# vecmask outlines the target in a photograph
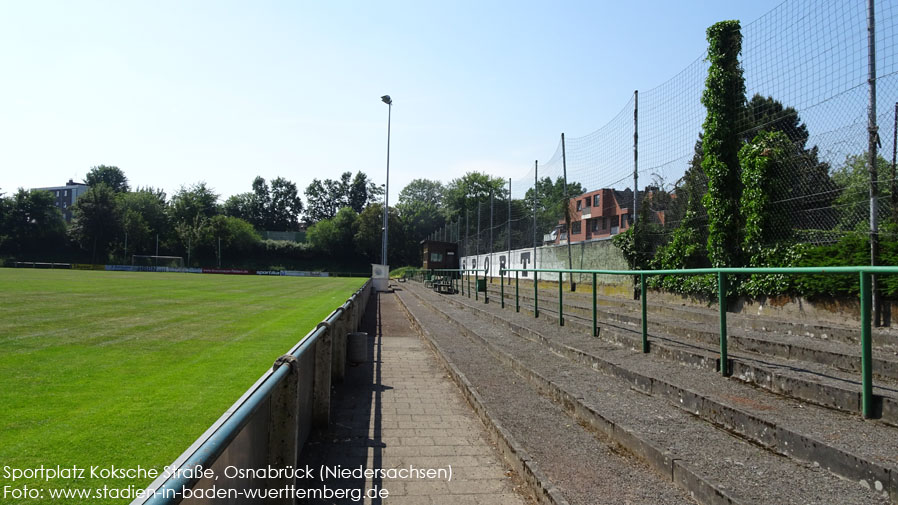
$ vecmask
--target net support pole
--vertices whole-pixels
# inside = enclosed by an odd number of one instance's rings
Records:
[[[477,245],[476,247],[477,251],[477,255],[479,258],[480,244],[480,235],[481,229],[480,231],[481,215],[481,204],[482,202],[478,200],[477,226],[477,235],[476,240]]]
[[[537,267],[537,217],[538,185],[538,160],[535,160],[534,169],[534,177],[533,206],[533,257],[531,263],[531,268],[536,269]],[[534,276],[534,282],[535,280],[535,274]]]
[[[465,256],[469,256],[469,210],[466,205],[465,214],[466,220],[465,241],[464,250]],[[466,267],[470,265],[466,265]]]
[[[509,178],[508,183],[509,184],[508,191],[508,209],[507,232],[507,251],[506,265],[510,267],[511,261],[511,211],[512,207],[511,203],[512,191],[511,178]],[[510,284],[510,276],[508,280]]]
[[[898,178],[898,173],[896,173],[896,161],[898,161],[898,102],[896,102],[895,107],[893,131],[893,152],[890,183],[890,195],[892,218],[894,222],[898,222]]]
[[[634,90],[634,160],[633,183],[633,202],[632,223],[635,224],[638,214],[638,90]]]
[[[489,264],[491,268],[493,250],[494,248],[493,238],[494,216],[494,191],[490,190],[490,215],[489,238],[489,245],[488,250]],[[493,276],[489,275],[489,283],[492,284],[492,280]],[[490,273],[488,270],[485,274],[485,276]]]
[[[868,74],[869,94],[868,125],[868,160],[870,179],[869,195],[870,203],[870,244],[871,266],[877,266],[879,253],[878,219],[877,145],[879,140],[876,113],[876,75],[875,26],[874,0],[868,0],[867,5],[868,37]],[[875,274],[871,278],[872,305],[874,325],[879,326],[881,322],[880,297],[878,291],[878,280]]]
[[[538,271],[534,271],[534,279],[533,277],[534,284],[534,317],[537,318],[539,317],[538,302]]]
[[[569,269],[573,270],[572,261],[572,253],[571,246],[572,238],[571,234],[570,203],[567,184],[566,157],[564,132],[561,135],[562,156],[563,166],[563,193],[564,191],[563,200],[564,198],[565,219],[567,231],[567,247],[569,263]],[[573,293],[574,289],[574,285],[573,276],[569,274],[570,288]],[[559,283],[562,283],[563,274],[559,272]]]

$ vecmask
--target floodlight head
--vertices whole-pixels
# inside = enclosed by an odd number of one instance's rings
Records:
[[[392,103],[391,97],[389,95],[385,95],[381,97],[381,100],[385,103],[389,105],[393,104]]]

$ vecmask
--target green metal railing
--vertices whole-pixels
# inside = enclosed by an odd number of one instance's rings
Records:
[[[872,301],[871,274],[898,274],[898,266],[836,266],[832,267],[726,268],[677,269],[673,270],[600,270],[566,269],[500,269],[502,307],[505,307],[504,285],[506,273],[515,272],[515,311],[520,313],[519,272],[529,272],[533,273],[534,298],[533,309],[534,317],[539,317],[539,273],[550,273],[559,275],[559,294],[558,321],[560,326],[564,325],[563,285],[562,274],[590,274],[592,278],[592,335],[599,336],[597,312],[597,275],[617,275],[638,276],[640,286],[642,351],[647,354],[650,350],[648,335],[646,277],[661,275],[716,275],[718,286],[719,334],[719,371],[724,376],[730,375],[727,342],[727,293],[730,277],[736,275],[769,274],[804,275],[834,275],[859,274],[860,286],[861,362],[862,388],[862,414],[866,419],[874,416],[874,406],[872,376],[872,346],[871,317]],[[467,296],[471,296],[470,278],[473,271],[475,282],[475,300],[479,299],[476,284],[482,269],[439,269],[430,272],[455,272],[464,292],[463,279],[467,278]],[[484,303],[489,303],[487,290],[484,294]]]
[[[862,380],[862,413],[866,419],[874,416],[874,402],[872,388],[872,348],[871,315],[872,301],[871,274],[898,274],[898,266],[837,266],[835,267],[789,267],[767,268],[716,268],[661,270],[633,270],[627,271],[609,270],[547,269],[505,269],[500,275],[507,271],[522,272],[533,272],[535,277],[538,272],[559,274],[559,291],[562,291],[561,274],[592,274],[593,302],[593,333],[597,335],[596,278],[597,274],[638,276],[640,280],[642,347],[644,353],[649,352],[647,312],[647,292],[645,288],[645,277],[656,275],[701,275],[712,274],[718,277],[719,336],[720,371],[723,376],[729,375],[726,314],[727,310],[727,293],[729,276],[736,275],[768,274],[811,275],[857,274],[860,278],[861,370]],[[563,324],[563,306],[559,296],[559,324]],[[536,314],[538,291],[534,282],[534,309]]]

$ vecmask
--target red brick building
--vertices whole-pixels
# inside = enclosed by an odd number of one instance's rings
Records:
[[[632,224],[633,191],[629,188],[622,191],[606,188],[582,194],[570,200],[571,214],[571,222],[570,239],[571,243],[591,240],[605,239],[627,230]],[[544,244],[565,244],[568,240],[568,233],[564,233],[565,223],[562,218],[555,230],[544,236]],[[663,224],[664,220],[664,211],[658,211],[653,217]],[[639,191],[637,204],[641,206],[646,195],[645,191]],[[658,188],[647,187],[649,199]]]

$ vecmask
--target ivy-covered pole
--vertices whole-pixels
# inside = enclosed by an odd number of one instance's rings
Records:
[[[735,19],[714,24],[706,31],[709,44],[707,59],[710,65],[702,98],[707,114],[704,124],[702,168],[708,179],[708,191],[702,199],[708,214],[708,234],[707,247],[709,259],[713,267],[729,267],[740,266],[741,223],[740,202],[742,194],[741,171],[739,161],[741,118],[745,105],[745,87],[742,70],[738,58],[741,48],[740,23]],[[720,274],[718,281],[718,297],[720,316],[720,327],[721,373],[727,376],[727,349],[726,312],[728,283],[725,275]]]
[[[706,107],[707,115],[703,125],[703,154],[702,167],[708,179],[708,191],[702,199],[708,213],[708,256],[713,267],[731,267],[740,265],[739,251],[741,224],[740,204],[742,185],[738,154],[741,144],[739,135],[742,115],[745,102],[745,87],[742,69],[738,60],[742,39],[739,20],[732,20],[715,23],[706,31],[709,44],[707,59],[710,65],[701,103]]]

